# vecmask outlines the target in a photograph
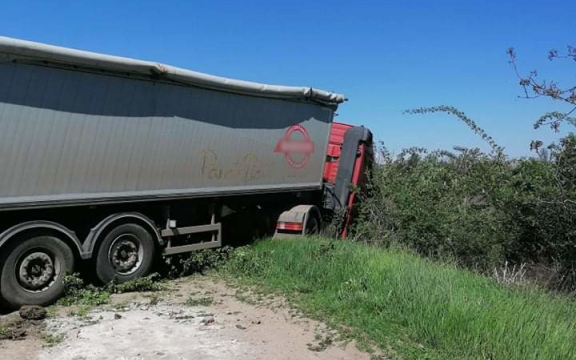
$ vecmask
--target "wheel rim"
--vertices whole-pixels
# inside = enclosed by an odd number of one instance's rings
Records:
[[[109,251],[109,260],[117,273],[123,275],[128,275],[133,273],[139,269],[143,259],[143,248],[140,239],[136,236],[132,234],[122,234],[112,241]]]
[[[33,249],[20,257],[17,262],[16,271],[16,276],[21,287],[26,291],[36,293],[44,291],[52,287],[60,275],[61,269],[61,260],[45,249]]]

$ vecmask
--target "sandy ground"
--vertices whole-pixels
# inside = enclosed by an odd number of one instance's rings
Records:
[[[252,360],[285,359],[368,359],[372,356],[358,350],[353,342],[339,342],[337,334],[319,322],[302,317],[297,311],[290,308],[283,299],[262,296],[228,287],[221,281],[208,277],[192,277],[170,282],[170,290],[157,293],[122,294],[113,296],[111,303],[91,310],[86,316],[74,316],[72,308],[59,308],[56,315],[51,316],[40,326],[32,326],[25,331],[29,334],[18,341],[0,340],[0,359],[23,360],[37,359],[78,360],[106,359],[117,360],[139,360],[160,359],[173,360],[248,359]]]

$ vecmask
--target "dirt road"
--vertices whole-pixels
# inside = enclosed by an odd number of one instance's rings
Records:
[[[233,359],[267,360],[272,359],[366,359],[370,359],[370,355],[359,351],[353,343],[338,342],[336,334],[321,323],[303,317],[289,307],[282,299],[241,292],[225,285],[222,281],[207,277],[191,277],[170,282],[170,290],[153,293],[137,293],[114,295],[110,304],[97,307],[84,316],[71,315],[72,308],[60,308],[56,314],[49,317],[42,326],[31,326],[27,329],[28,335],[17,341],[6,340],[0,341],[0,358],[18,360],[40,359],[77,360],[137,360],[164,359],[168,360]]]

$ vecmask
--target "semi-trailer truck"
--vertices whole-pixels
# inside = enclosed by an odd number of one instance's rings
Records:
[[[80,265],[92,271],[100,282],[124,282],[150,273],[156,258],[222,246],[222,233],[235,234],[252,227],[260,233],[271,232],[277,238],[315,233],[336,213],[342,212],[346,219],[341,234],[345,236],[356,198],[353,188],[361,187],[372,158],[372,135],[367,128],[333,122],[336,109],[346,98],[342,95],[307,87],[274,86],[214,76],[157,63],[94,53],[15,39],[0,36],[0,298],[5,307],[16,307],[26,304],[46,305],[56,300],[64,291],[63,277]],[[227,220],[238,216],[248,220],[233,223]]]

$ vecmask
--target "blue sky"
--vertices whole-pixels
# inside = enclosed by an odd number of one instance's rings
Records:
[[[0,0],[0,34],[8,36],[117,55],[157,61],[212,74],[275,84],[311,86],[346,94],[350,101],[340,106],[338,120],[368,126],[379,140],[396,152],[405,147],[418,146],[449,149],[454,145],[487,147],[462,124],[446,115],[403,115],[402,110],[421,106],[452,105],[467,113],[514,156],[529,155],[529,143],[533,138],[549,142],[559,137],[549,129],[533,130],[532,125],[538,115],[546,111],[563,109],[562,105],[544,99],[532,100],[517,99],[521,92],[505,52],[510,45],[517,49],[520,68],[527,71],[537,67],[542,78],[554,78],[567,85],[576,85],[576,64],[572,62],[550,62],[547,58],[548,49],[564,50],[567,44],[576,46],[576,2],[567,0],[547,1],[337,1],[216,1],[52,1]]]

